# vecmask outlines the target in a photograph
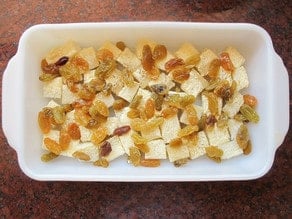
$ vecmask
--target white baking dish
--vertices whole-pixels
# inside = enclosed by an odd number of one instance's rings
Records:
[[[260,27],[252,24],[224,23],[191,23],[169,22],[123,22],[121,23],[89,23],[36,25],[25,31],[20,40],[18,51],[8,64],[3,76],[2,111],[2,120],[3,129],[9,143],[17,151],[19,164],[24,173],[33,179],[42,180],[99,181],[199,181],[222,180],[244,180],[253,179],[263,176],[271,168],[276,150],[282,143],[287,132],[289,124],[289,90],[288,73],[281,59],[274,50],[271,39],[267,32]],[[61,157],[49,163],[41,162],[40,157],[43,152],[41,148],[41,135],[37,123],[37,112],[49,101],[42,97],[41,84],[37,78],[40,71],[40,62],[49,49],[65,42],[70,39],[77,41],[81,46],[98,46],[105,41],[109,40],[114,42],[122,40],[130,47],[134,47],[136,42],[139,38],[150,38],[166,45],[170,50],[175,49],[183,42],[193,43],[200,50],[207,47],[213,49],[217,52],[230,45],[235,47],[246,57],[246,66],[251,82],[247,92],[257,96],[259,104],[257,109],[261,119],[257,125],[249,125],[253,147],[252,153],[248,156],[242,156],[231,159],[218,164],[205,158],[194,160],[180,168],[176,168],[166,160],[160,168],[152,168],[134,167],[126,163],[126,158],[122,157],[111,163],[110,167],[106,169],[96,167],[88,163],[83,163],[69,158]]]

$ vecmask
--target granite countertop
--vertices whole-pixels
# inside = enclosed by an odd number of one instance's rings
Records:
[[[269,172],[260,179],[249,181],[215,182],[124,183],[90,182],[38,182],[27,177],[19,168],[16,152],[10,147],[2,131],[0,133],[0,218],[80,218],[104,217],[109,218],[134,218],[173,217],[177,218],[208,217],[265,217],[270,216],[287,218],[292,216],[291,183],[291,155],[292,133],[290,129],[283,143],[276,152],[274,164]],[[276,51],[282,58],[290,74],[292,69],[291,48],[291,2],[287,0],[278,1],[272,0],[252,0],[243,1],[235,0],[201,1],[173,0],[153,1],[149,0],[141,1],[102,1],[86,0],[67,1],[5,0],[0,3],[0,71],[2,76],[9,60],[16,52],[20,36],[30,26],[41,23],[96,22],[107,21],[174,21],[203,22],[248,22],[260,25],[270,33]]]

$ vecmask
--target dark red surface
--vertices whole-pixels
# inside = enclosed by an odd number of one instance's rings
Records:
[[[105,183],[83,182],[38,182],[30,179],[22,173],[18,166],[16,153],[8,144],[2,132],[0,134],[0,217],[15,218],[27,217],[48,218],[82,218],[103,217],[114,218],[118,217],[127,218],[133,218],[174,217],[178,218],[207,217],[265,217],[270,216],[287,218],[292,217],[291,182],[291,142],[292,133],[290,129],[284,142],[275,155],[275,162],[270,172],[260,179],[251,181],[237,182],[139,183]],[[282,57],[285,65],[290,73],[292,67],[291,52],[291,29],[292,9],[291,1],[264,0],[246,1],[217,0],[193,1],[182,0],[144,1],[105,1],[83,0],[69,1],[49,0],[45,1],[25,0],[1,0],[0,5],[0,70],[2,74],[9,60],[16,52],[20,35],[29,27],[35,24],[44,23],[120,21],[148,21],[152,20],[167,21],[214,22],[248,22],[258,24],[267,30],[272,38],[276,52]]]

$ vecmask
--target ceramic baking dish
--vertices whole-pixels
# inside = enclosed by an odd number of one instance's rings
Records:
[[[119,22],[115,23],[85,23],[63,24],[47,24],[34,26],[25,31],[21,37],[17,53],[10,61],[3,75],[2,106],[2,121],[3,129],[9,143],[17,152],[19,164],[24,173],[30,177],[37,180],[95,181],[196,181],[247,180],[259,178],[269,171],[273,163],[276,149],[281,145],[287,132],[289,124],[289,90],[288,73],[281,59],[274,50],[271,39],[267,32],[260,27],[252,24],[238,23],[192,23],[170,22]],[[177,49],[183,41],[193,43],[200,51],[204,48],[212,48],[216,53],[230,45],[236,47],[246,58],[245,66],[249,75],[250,85],[246,92],[256,95],[259,103],[257,110],[261,118],[260,122],[256,125],[248,125],[253,145],[253,152],[248,156],[239,156],[218,164],[203,157],[192,161],[180,168],[176,168],[166,160],[159,168],[134,167],[126,163],[126,157],[113,161],[108,169],[101,168],[69,158],[61,157],[49,163],[41,162],[40,157],[43,152],[41,148],[41,135],[37,123],[37,112],[49,101],[42,96],[42,85],[38,79],[41,60],[50,49],[71,39],[75,40],[83,47],[93,45],[97,47],[107,40],[114,42],[122,40],[132,49],[139,38],[148,38],[164,44],[171,50]]]

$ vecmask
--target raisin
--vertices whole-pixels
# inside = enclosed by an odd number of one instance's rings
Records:
[[[100,158],[100,159],[96,161],[93,163],[95,166],[99,166],[105,168],[107,168],[109,166],[109,162],[104,158]]]
[[[122,126],[115,129],[113,133],[113,135],[115,135],[119,136],[123,135],[127,133],[131,130],[131,127],[127,125],[126,126]]]
[[[164,118],[162,117],[156,117],[148,121],[144,127],[143,126],[142,130],[147,131],[147,130],[150,131],[154,129],[159,127],[159,126],[163,124],[164,120]]]
[[[249,135],[248,130],[246,125],[242,124],[240,127],[236,136],[236,141],[240,148],[245,149],[247,147],[249,139]]]
[[[152,54],[151,49],[149,45],[144,45],[142,51],[142,61],[141,61],[143,69],[146,71],[151,71],[154,66],[155,62],[152,56]]]
[[[160,160],[158,159],[141,159],[140,161],[140,165],[144,167],[156,167],[160,166]]]
[[[112,60],[114,57],[113,53],[109,50],[107,49],[100,49],[96,52],[97,58],[98,60],[103,61],[108,60]]]
[[[79,98],[89,101],[94,99],[95,97],[95,91],[91,90],[85,85],[84,85],[78,92],[77,94]]]
[[[62,57],[54,64],[57,66],[62,66],[66,64],[68,62],[69,58],[65,56],[63,57]]]
[[[131,128],[135,131],[141,131],[145,129],[146,123],[143,119],[139,118],[134,118],[136,119],[132,119],[131,124]]]
[[[224,80],[222,81],[218,84],[214,90],[214,92],[217,96],[222,98],[224,101],[228,101],[233,95],[233,93],[230,86],[228,81],[226,80]]]
[[[252,145],[250,140],[249,140],[246,147],[243,149],[243,154],[246,155],[250,154],[252,149]]]
[[[141,154],[138,148],[134,147],[130,147],[129,150],[129,161],[135,166],[139,166],[140,164],[141,158]]]
[[[98,145],[107,137],[108,133],[107,129],[106,128],[101,126],[94,130],[91,136],[91,141],[96,145]]]
[[[174,139],[173,139],[169,142],[169,146],[172,147],[177,148],[175,147],[180,147],[182,144],[183,143],[181,138],[176,138]]]
[[[142,95],[136,95],[131,102],[129,106],[131,108],[136,109],[140,104],[143,97]]]
[[[244,104],[240,107],[240,111],[243,116],[249,121],[255,123],[259,122],[260,119],[258,114],[257,113],[253,108],[246,104]]]
[[[197,65],[199,63],[200,59],[200,57],[199,53],[194,55],[193,55],[187,58],[185,61],[186,66],[193,65]]]
[[[233,72],[235,68],[232,62],[231,61],[229,54],[226,52],[222,52],[220,55],[221,66],[226,70],[232,72]]]
[[[164,101],[164,97],[161,95],[155,94],[157,93],[152,93],[152,95],[151,95],[155,102],[155,109],[159,111],[163,108],[162,107]]]
[[[150,70],[148,72],[147,70],[147,75],[150,79],[155,80],[157,80],[159,78],[160,74],[160,70],[158,68],[154,67]]]
[[[89,114],[88,113],[88,107],[86,106],[84,106],[80,108],[76,108],[74,114],[74,118],[77,123],[83,126],[86,126],[90,120],[91,118]]]
[[[136,132],[133,132],[131,136],[132,139],[135,145],[139,145],[148,143],[147,142],[147,140],[148,139],[144,138]]]
[[[221,156],[223,155],[223,151],[219,148],[215,146],[207,146],[209,147],[205,147],[205,150],[208,157],[217,162],[221,162]]]
[[[210,82],[210,80],[215,80],[217,78],[219,71],[220,65],[221,63],[219,59],[215,59],[211,61],[207,74],[207,78]]]
[[[57,77],[59,76],[55,74],[41,73],[40,77],[39,75],[39,80],[43,82],[47,82],[52,80]]]
[[[184,60],[180,58],[174,58],[172,59],[171,59],[165,63],[165,68],[167,72],[169,72],[179,66],[184,66],[185,64]]]
[[[98,116],[99,114],[105,117],[108,117],[109,115],[109,110],[105,103],[99,100],[95,100],[94,104],[89,108],[89,113],[93,118]]]
[[[211,114],[216,115],[218,114],[218,103],[217,98],[218,98],[214,93],[210,92],[204,92],[204,96],[206,96],[208,101],[208,107],[211,113]]]
[[[210,126],[214,126],[217,121],[216,117],[214,115],[211,115],[207,116],[205,120],[205,124],[210,127]]]
[[[105,59],[107,60],[103,60],[100,64],[95,71],[95,75],[101,80],[104,80],[110,76],[113,71],[116,67],[116,63],[115,60],[111,59]]]
[[[73,157],[79,159],[79,160],[88,161],[90,160],[90,156],[83,152],[79,151],[75,151],[72,155]]]
[[[150,150],[148,145],[146,144],[135,144],[135,145],[140,151],[144,153],[148,153]]]
[[[136,109],[132,109],[127,113],[127,117],[131,119],[138,118],[140,117],[140,110]]]
[[[169,92],[168,91],[167,85],[163,84],[153,84],[155,85],[151,85],[150,87],[153,92],[159,95],[165,95]]]
[[[57,65],[53,64],[48,64],[46,60],[44,58],[41,62],[41,68],[43,72],[43,73],[51,75],[57,75],[58,77],[59,73],[59,69]]]
[[[253,108],[257,105],[257,101],[256,97],[248,94],[244,94],[246,95],[243,95],[244,103],[248,105]]]
[[[68,124],[68,129],[67,127],[68,133],[72,139],[77,140],[81,138],[81,135],[79,127],[76,123],[72,123]]]
[[[150,98],[146,101],[145,106],[145,112],[147,119],[149,119],[153,117],[155,113],[155,103],[153,99]]]
[[[53,118],[55,123],[58,124],[63,124],[65,122],[66,118],[66,116],[64,110],[61,106],[57,106],[53,108],[52,107]]]
[[[162,117],[166,119],[168,119],[172,117],[177,115],[178,111],[178,109],[174,107],[168,107],[164,109],[163,109],[161,113]]]
[[[44,112],[42,111],[41,110],[38,114],[38,123],[41,130],[43,134],[46,134],[50,132],[51,128],[51,122],[50,117],[46,116]]]
[[[194,126],[197,125],[198,125],[198,120],[197,113],[195,108],[191,103],[189,106],[188,104],[185,108],[186,114],[187,114],[187,118],[189,123]]]
[[[121,51],[125,51],[124,50],[126,47],[125,43],[122,41],[118,41],[116,44],[117,49],[118,47]]]
[[[62,149],[63,150],[69,149],[67,148],[69,147],[71,140],[71,136],[67,133],[65,129],[61,129],[59,139],[59,143]]]
[[[188,142],[189,144],[187,145],[192,146],[197,146],[198,140],[198,133],[196,132],[194,132],[189,135],[184,137]]]
[[[112,150],[111,144],[107,141],[105,141],[100,147],[100,156],[104,157],[109,155]]]
[[[48,150],[52,152],[57,155],[58,155],[62,152],[62,148],[56,141],[51,139],[47,137],[45,138],[44,139],[44,144]]]
[[[190,69],[188,69],[183,66],[179,67],[178,67],[172,70],[171,73],[174,81],[179,83],[183,83],[185,81],[189,79],[190,75]]]
[[[167,56],[167,50],[165,46],[163,45],[157,45],[154,47],[153,54],[153,59],[157,61],[162,60]]]
[[[44,154],[41,156],[41,160],[44,162],[48,162],[58,157],[59,156],[51,152]]]
[[[179,138],[187,136],[193,133],[198,131],[199,130],[198,126],[193,126],[189,125],[185,127],[178,131],[178,136]]]
[[[179,167],[186,164],[189,160],[188,158],[184,158],[174,161],[174,165],[175,167]]]
[[[123,99],[118,99],[114,101],[113,105],[113,109],[117,111],[123,109],[127,104],[127,102]]]
[[[133,87],[135,85],[134,80],[134,78],[131,71],[129,69],[125,68],[126,69],[123,69],[122,73],[121,73],[124,84],[128,87]]]

